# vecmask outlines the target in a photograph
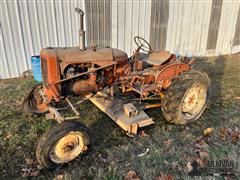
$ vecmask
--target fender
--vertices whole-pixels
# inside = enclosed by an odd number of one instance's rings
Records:
[[[177,75],[183,72],[190,70],[191,68],[188,64],[182,63],[174,63],[167,65],[167,66],[160,70],[160,71],[157,75],[155,79],[155,83],[159,83],[160,82],[162,83],[162,87],[165,89],[171,84],[171,80]]]

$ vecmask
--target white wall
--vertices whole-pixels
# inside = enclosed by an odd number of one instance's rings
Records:
[[[1,0],[0,3],[0,58],[0,78],[18,77],[25,71],[31,68],[31,55],[39,55],[40,49],[47,46],[72,46],[78,44],[78,39],[79,21],[78,14],[74,11],[75,7],[78,7],[84,10],[84,1],[70,0],[58,1],[49,0],[45,1],[41,0],[40,1],[32,0],[27,1],[25,0]]]
[[[84,0],[0,0],[0,79],[20,76],[26,70],[31,69],[30,59],[32,55],[38,55],[41,48],[48,46],[72,46],[78,44],[78,30],[79,25],[78,16],[74,10],[75,6],[85,10]],[[183,55],[190,55],[205,56],[234,53],[240,50],[239,46],[232,46],[240,3],[240,1],[228,0],[223,0],[222,7],[221,16],[218,34],[217,47],[213,52],[208,52],[206,48],[211,10],[212,0],[169,0],[169,15],[167,31],[166,50]],[[134,36],[138,35],[143,37],[147,40],[150,40],[151,12],[152,0],[112,0],[112,18],[111,31],[112,47],[118,48],[125,51],[130,55],[135,47],[133,40]]]

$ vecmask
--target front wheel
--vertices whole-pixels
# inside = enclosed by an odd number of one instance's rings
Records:
[[[208,76],[205,72],[192,70],[182,73],[172,80],[171,84],[166,90],[164,98],[163,96],[162,109],[163,113],[167,121],[176,124],[186,124],[197,120],[202,114],[206,107],[207,102],[209,98],[210,92],[210,88],[211,82]]]
[[[36,152],[36,156],[39,163],[43,166],[50,169],[56,168],[58,165],[67,163],[73,160],[82,154],[86,153],[90,144],[90,133],[88,129],[85,125],[80,122],[76,121],[66,121],[59,124],[55,127],[51,129],[41,137],[37,146]]]
[[[35,85],[25,98],[23,102],[23,107],[25,112],[30,115],[35,115],[33,114],[39,115],[44,114],[48,112],[48,105],[44,102],[41,94],[40,91],[42,91],[43,88],[41,84],[36,84],[38,85]]]

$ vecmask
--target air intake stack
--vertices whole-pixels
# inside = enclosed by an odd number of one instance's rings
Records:
[[[80,9],[76,7],[75,10],[80,16],[80,22],[79,37],[79,49],[81,50],[85,50],[85,38],[84,23],[83,21],[84,17],[84,12]]]

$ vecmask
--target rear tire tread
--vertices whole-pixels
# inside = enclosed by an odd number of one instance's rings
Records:
[[[196,82],[200,82],[206,85],[207,91],[207,100],[208,100],[209,95],[210,91],[210,84],[211,82],[208,76],[205,72],[201,71],[194,70],[190,70],[182,73],[173,79],[171,84],[169,88],[166,89],[164,97],[162,101],[162,110],[166,120],[171,123],[180,124],[184,124],[188,123],[181,117],[179,111],[179,107],[181,106],[182,100],[183,97],[188,88]],[[198,119],[198,117],[195,119],[191,121]],[[207,102],[206,100],[205,106]]]

